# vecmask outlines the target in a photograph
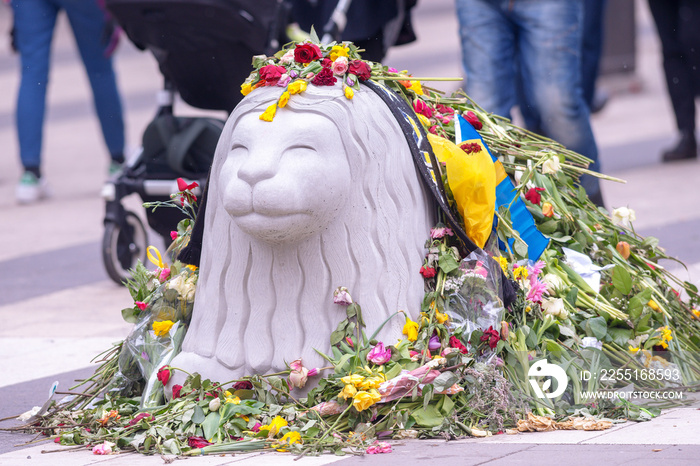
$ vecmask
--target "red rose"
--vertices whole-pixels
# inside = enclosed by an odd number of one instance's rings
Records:
[[[194,448],[199,449],[212,444],[202,437],[194,437],[194,436],[188,438],[188,445],[192,448]]]
[[[282,74],[286,72],[285,68],[281,66],[271,65],[267,65],[260,68],[260,72],[259,70],[260,78],[270,85],[276,84],[279,80]]]
[[[294,52],[294,57],[296,62],[301,63],[310,63],[318,59],[322,56],[320,49],[317,45],[308,43],[302,44],[297,44]]]
[[[324,58],[321,63],[323,68],[330,68],[333,62],[329,59],[331,58]]]
[[[474,112],[470,111],[468,111],[465,116],[466,120],[477,130],[481,130],[483,125],[482,124],[479,119]]]
[[[538,192],[543,191],[546,189],[538,187],[534,187],[536,188],[531,188],[525,195],[525,199],[536,205],[539,205],[541,201],[541,196]]]
[[[164,385],[166,385],[170,378],[171,374],[170,368],[166,365],[167,366],[162,366],[159,370],[157,374],[157,379]]]
[[[431,267],[422,266],[420,270],[421,275],[425,278],[431,278],[435,276],[436,274],[436,269]]]
[[[174,385],[172,388],[172,398],[175,399],[179,398],[183,395],[181,395],[182,385]]]
[[[414,110],[417,114],[421,114],[430,119],[433,115],[433,111],[429,105],[420,99],[416,99],[413,103]]]
[[[450,347],[458,349],[462,354],[467,354],[468,350],[458,338],[454,336],[450,336],[449,343]]]
[[[492,349],[496,348],[498,342],[500,338],[498,331],[494,330],[491,325],[487,331],[486,329],[480,339],[483,342],[488,342],[489,347]]]
[[[337,80],[334,76],[330,68],[324,68],[312,79],[311,83],[318,86],[331,86],[335,84]]]
[[[232,390],[236,391],[237,390],[248,390],[253,388],[253,384],[249,381],[241,381],[234,383],[232,387]]]
[[[348,68],[349,73],[357,76],[360,82],[365,81],[371,77],[371,69],[368,64],[361,60],[354,60],[349,63]]]

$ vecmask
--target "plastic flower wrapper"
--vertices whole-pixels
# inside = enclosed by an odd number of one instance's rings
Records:
[[[476,330],[485,330],[489,328],[500,328],[500,323],[503,319],[505,309],[500,295],[501,291],[500,274],[496,268],[500,266],[494,261],[482,250],[478,250],[471,253],[461,261],[459,268],[461,275],[449,279],[445,285],[446,302],[445,310],[450,317],[450,330],[461,336],[464,341],[468,340],[472,332]]]
[[[141,404],[142,408],[156,406],[163,402],[163,385],[158,383],[156,375],[159,368],[167,364],[179,353],[192,312],[197,278],[197,273],[186,267],[181,268],[177,262],[171,268],[176,271],[171,278],[158,286],[148,298],[148,305],[139,316],[131,332],[124,341],[119,358],[119,368],[111,384],[110,391],[124,395],[134,391],[140,391],[141,385],[144,384]]]

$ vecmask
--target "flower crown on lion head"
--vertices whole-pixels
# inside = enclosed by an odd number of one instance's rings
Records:
[[[253,58],[253,71],[241,86],[241,94],[246,95],[259,87],[274,86],[285,88],[278,101],[268,107],[259,117],[264,121],[272,121],[278,108],[284,108],[292,95],[304,92],[309,84],[320,86],[332,86],[342,82],[344,96],[351,100],[356,92],[360,90],[360,84],[370,79],[385,80],[401,84],[403,93],[418,96],[424,94],[420,81],[392,68],[385,67],[378,63],[362,60],[359,48],[350,42],[332,42],[326,45],[320,44],[313,37],[303,42],[291,42],[273,56],[258,55]]]

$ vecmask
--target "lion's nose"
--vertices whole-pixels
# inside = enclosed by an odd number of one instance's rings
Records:
[[[251,187],[261,181],[274,177],[277,172],[279,161],[279,157],[274,154],[269,153],[265,154],[255,154],[251,153],[240,167],[238,171],[238,178],[248,183]]]

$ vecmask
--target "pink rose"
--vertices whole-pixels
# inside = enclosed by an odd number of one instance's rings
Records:
[[[332,63],[331,68],[332,72],[336,75],[341,75],[345,74],[348,68],[348,58],[343,56],[338,58]]]
[[[382,342],[378,342],[370,351],[367,355],[367,360],[377,365],[382,365],[389,361],[392,355],[390,349],[385,347]]]

